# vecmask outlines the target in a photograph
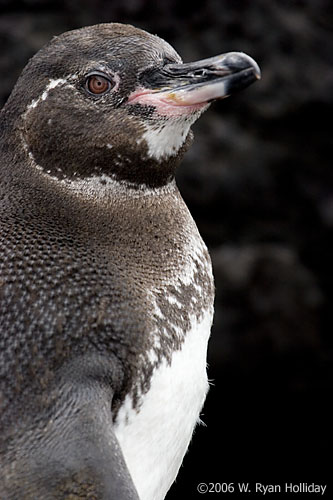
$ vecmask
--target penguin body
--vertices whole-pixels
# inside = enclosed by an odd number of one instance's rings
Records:
[[[174,181],[175,170],[191,141],[190,126],[208,106],[208,101],[225,95],[236,72],[244,87],[258,77],[258,68],[248,56],[240,54],[185,66],[176,52],[163,40],[128,25],[110,24],[82,28],[56,37],[28,63],[1,114],[0,350],[0,498],[73,499],[162,500],[176,476],[207,393],[206,350],[213,314],[214,287],[209,255]]]

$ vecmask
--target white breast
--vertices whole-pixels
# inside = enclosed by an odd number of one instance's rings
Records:
[[[206,360],[207,344],[210,332],[212,320],[212,310],[206,312],[201,322],[193,321],[193,326],[187,334],[181,349],[174,353],[170,364],[165,360],[156,368],[152,376],[150,389],[145,395],[139,411],[133,409],[131,397],[127,396],[118,414],[115,426],[115,432],[131,475],[141,500],[163,500],[177,474],[188,446],[208,389],[208,384],[206,370]]]

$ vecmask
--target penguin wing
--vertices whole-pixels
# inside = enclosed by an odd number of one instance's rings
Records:
[[[89,500],[140,500],[129,473],[114,431],[113,416],[111,411],[112,397],[109,380],[106,380],[97,364],[100,360],[96,358],[93,363],[90,356],[88,365],[98,367],[94,374],[83,359],[76,360],[74,365],[61,374],[59,382],[48,393],[43,395],[45,412],[39,404],[38,421],[34,420],[33,424],[25,425],[11,440],[11,448],[14,452],[0,453],[0,498],[8,500],[23,498],[38,500]],[[80,364],[85,368],[76,370]],[[110,367],[110,358],[106,361]]]

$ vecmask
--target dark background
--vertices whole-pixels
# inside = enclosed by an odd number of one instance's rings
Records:
[[[171,43],[187,62],[233,50],[245,51],[258,61],[262,70],[262,80],[238,95],[214,104],[194,127],[196,141],[179,170],[178,185],[211,251],[216,281],[216,314],[209,350],[209,376],[213,383],[202,416],[207,426],[198,427],[178,478],[166,500],[203,498],[195,490],[199,482],[255,482],[281,484],[288,482],[330,482],[332,475],[332,375],[332,306],[333,282],[331,274],[333,211],[332,153],[333,75],[332,1],[328,0],[234,0],[182,1],[122,0],[24,0],[18,1],[0,0],[0,100],[4,103],[27,60],[55,34],[89,24],[114,21],[132,24],[157,34]],[[234,493],[227,498],[250,497]]]

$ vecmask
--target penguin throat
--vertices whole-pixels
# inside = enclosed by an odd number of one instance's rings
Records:
[[[181,149],[185,145],[188,138],[191,142],[192,135],[190,131],[191,125],[199,118],[202,113],[209,105],[199,107],[201,108],[192,109],[186,113],[180,114],[173,116],[169,116],[165,114],[163,108],[162,110],[157,107],[151,106],[147,107],[136,104],[131,104],[129,109],[135,110],[134,113],[141,117],[145,115],[145,109],[149,110],[143,124],[143,129],[141,133],[141,137],[137,140],[137,144],[146,147],[148,158],[153,159],[160,163],[162,163],[175,156],[181,153]]]
[[[178,154],[179,151],[185,142],[190,130],[191,121],[184,122],[182,121],[173,122],[168,120],[168,121],[159,123],[155,125],[146,124],[146,131],[143,133],[141,141],[145,141],[148,149],[148,156],[160,162]]]

